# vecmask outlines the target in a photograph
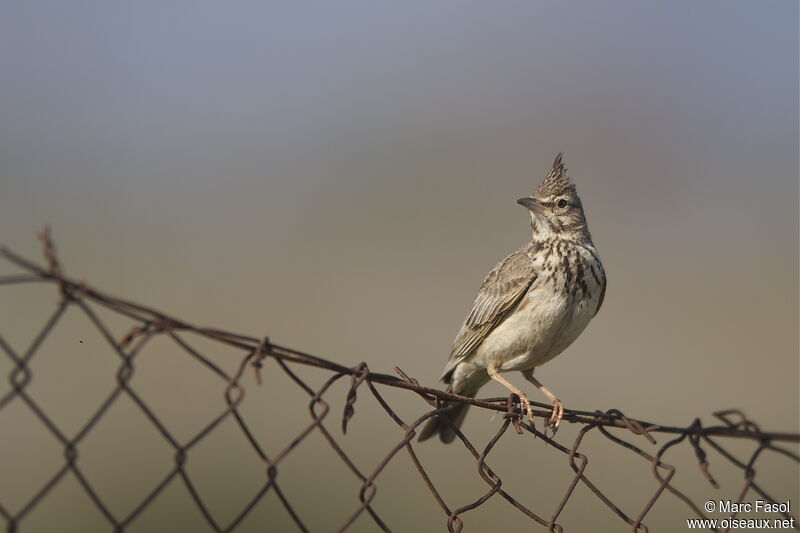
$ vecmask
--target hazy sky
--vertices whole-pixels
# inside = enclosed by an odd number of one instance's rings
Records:
[[[620,409],[632,416],[682,425],[722,408],[740,407],[769,429],[798,431],[798,403],[798,3],[778,0],[757,2],[369,2],[16,2],[0,5],[0,243],[38,259],[35,232],[50,221],[67,273],[112,292],[197,322],[260,336],[349,365],[364,361],[381,373],[398,366],[427,385],[436,385],[454,336],[486,271],[530,237],[527,215],[514,201],[534,189],[560,150],[575,181],[610,280],[604,307],[578,342],[536,374],[569,408]],[[22,351],[56,294],[42,296],[42,309],[0,291],[0,333]],[[42,353],[37,393],[57,410],[60,396],[90,386],[68,377],[75,362]],[[153,392],[153,402],[169,406],[174,392],[158,389],[158,357],[153,353],[153,384],[144,379],[137,386]],[[778,469],[776,498],[798,497],[793,471]],[[481,436],[498,423],[472,412],[464,428]],[[421,521],[444,524],[434,505],[420,510]],[[417,399],[400,397],[410,416],[425,410]],[[433,444],[425,452],[446,466],[445,451]],[[115,365],[111,365],[96,376],[112,385]],[[500,387],[486,386],[485,396],[504,394]],[[193,417],[191,401],[176,412]],[[391,432],[382,450],[400,438]],[[0,357],[0,375],[10,363]]]

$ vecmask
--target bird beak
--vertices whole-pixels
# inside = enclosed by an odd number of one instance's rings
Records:
[[[525,207],[531,211],[538,215],[545,215],[545,208],[538,201],[531,197],[525,197],[517,200],[517,203]]]

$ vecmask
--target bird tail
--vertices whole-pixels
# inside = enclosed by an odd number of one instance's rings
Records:
[[[419,436],[418,440],[421,442],[426,440],[437,434],[438,434],[442,442],[447,443],[453,441],[456,435],[455,428],[459,428],[464,421],[469,404],[457,404],[451,406],[451,410],[435,416],[428,420],[424,426]]]
[[[469,405],[465,403],[454,403],[450,405],[450,409],[439,414],[429,419],[425,424],[421,431],[418,439],[420,442],[428,439],[437,434],[443,443],[449,443],[453,441],[456,436],[456,429],[460,428],[465,418]],[[461,383],[456,387],[457,383],[450,383],[445,391],[458,394],[464,396],[475,397],[479,389],[485,382],[481,379],[480,383],[471,383],[467,384]]]

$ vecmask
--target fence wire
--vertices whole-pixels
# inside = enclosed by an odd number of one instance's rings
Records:
[[[776,442],[798,443],[800,434],[763,431],[739,410],[715,412],[719,425],[703,427],[698,418],[688,427],[665,426],[627,417],[618,410],[596,412],[565,409],[563,421],[581,426],[572,445],[561,444],[525,420],[514,395],[504,398],[472,399],[425,387],[396,367],[397,376],[372,372],[364,362],[351,368],[304,352],[274,344],[267,338],[256,338],[211,328],[198,327],[154,309],[105,294],[64,275],[47,228],[40,235],[47,264],[45,268],[0,247],[1,258],[21,268],[24,273],[0,277],[0,287],[44,282],[57,285],[61,300],[24,352],[17,353],[0,335],[0,352],[13,363],[7,378],[11,389],[0,398],[0,412],[13,402],[22,402],[63,447],[64,463],[24,505],[12,510],[0,500],[0,513],[9,532],[16,532],[30,515],[70,473],[115,532],[125,531],[164,491],[177,477],[184,485],[202,517],[215,532],[234,531],[268,493],[272,490],[299,531],[309,531],[308,518],[300,515],[278,483],[280,465],[311,433],[319,433],[360,484],[358,503],[344,522],[333,527],[337,531],[347,531],[360,516],[367,514],[378,529],[391,532],[391,527],[372,506],[381,473],[404,452],[442,513],[442,523],[451,532],[461,532],[468,513],[494,498],[501,498],[540,527],[552,532],[562,532],[559,518],[579,485],[585,486],[633,532],[648,532],[645,520],[656,501],[668,493],[682,501],[693,517],[708,518],[699,505],[670,482],[677,470],[664,457],[679,444],[692,448],[698,467],[711,486],[718,487],[705,455],[712,448],[745,476],[737,501],[742,503],[751,490],[767,502],[777,502],[756,479],[756,462],[766,453],[779,454],[800,465],[800,456]],[[79,309],[107,342],[120,363],[113,390],[75,435],[66,434],[27,389],[33,375],[29,364],[69,307]],[[126,516],[115,514],[78,465],[78,447],[115,403],[124,395],[134,402],[174,452],[174,466]],[[189,357],[195,359],[225,384],[224,404],[218,414],[189,440],[180,441],[129,383],[137,356],[156,337],[167,337]],[[420,424],[460,401],[478,408],[502,413],[503,421],[486,446],[478,447],[459,431],[460,449],[473,458],[487,490],[480,498],[460,506],[447,502],[415,452],[415,433]],[[262,486],[229,523],[220,523],[200,494],[185,465],[191,450],[230,418],[266,467]],[[501,479],[488,464],[493,447],[510,431],[535,437],[564,455],[574,475],[555,509],[534,511],[503,488]],[[240,411],[244,396],[242,377],[252,367],[260,383],[260,368],[267,357],[273,359],[285,377],[308,396],[308,424],[282,451],[269,456]],[[332,385],[342,379],[350,382],[339,424],[343,433],[356,411],[357,391],[364,388],[399,429],[400,438],[370,471],[360,470],[327,426],[334,415],[325,397]],[[587,477],[588,456],[580,451],[582,441],[590,431],[648,461],[654,481],[652,495],[643,508],[626,513]],[[186,341],[185,331],[242,352],[237,371],[230,374]],[[414,421],[402,419],[380,391],[387,387],[402,389],[423,398],[431,408]],[[118,340],[87,302],[103,307],[133,321],[137,325]],[[317,390],[298,376],[298,366],[318,367],[331,375]],[[726,447],[732,439],[746,439],[758,444],[747,462],[740,461]],[[656,444],[654,433],[672,436],[652,456],[633,442]],[[535,416],[548,418],[550,405],[535,402]],[[798,519],[789,512],[779,513],[798,530]]]

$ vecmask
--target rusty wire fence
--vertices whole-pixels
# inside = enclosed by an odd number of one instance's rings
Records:
[[[312,434],[320,434],[359,485],[356,503],[345,520],[325,530],[350,531],[357,519],[367,517],[373,529],[387,531],[397,528],[378,512],[373,502],[388,464],[395,463],[417,470],[420,490],[428,492],[441,510],[440,530],[459,531],[469,522],[469,512],[494,499],[506,500],[510,512],[519,512],[543,530],[562,532],[559,521],[579,485],[586,488],[619,519],[620,530],[647,531],[647,516],[659,498],[678,498],[685,506],[687,517],[708,518],[701,504],[672,483],[677,468],[667,459],[675,449],[689,447],[696,459],[696,466],[711,486],[718,486],[706,455],[712,449],[727,462],[723,466],[741,471],[742,479],[737,502],[756,496],[768,502],[779,502],[756,474],[759,459],[771,453],[788,459],[796,473],[800,457],[789,448],[800,440],[799,434],[767,432],[736,410],[715,413],[718,425],[703,427],[698,419],[687,427],[671,427],[629,418],[615,409],[604,412],[565,410],[564,421],[580,426],[572,443],[560,443],[524,420],[514,398],[467,399],[423,386],[396,367],[396,376],[372,372],[365,362],[351,368],[258,338],[192,325],[151,308],[110,296],[64,276],[47,229],[41,236],[47,267],[40,266],[6,249],[0,249],[1,258],[21,269],[21,273],[0,277],[0,287],[50,283],[59,290],[59,302],[24,351],[16,351],[0,335],[0,358],[9,361],[8,391],[0,395],[0,413],[14,403],[21,403],[63,448],[63,463],[28,500],[14,508],[0,500],[0,514],[8,531],[24,531],[26,522],[58,486],[71,475],[113,531],[125,531],[175,482],[182,484],[205,522],[215,531],[235,531],[269,492],[274,494],[298,531],[310,531],[309,520],[280,486],[279,472],[286,458]],[[76,308],[96,329],[119,364],[114,388],[78,431],[67,434],[28,389],[33,377],[30,365],[42,344],[68,311]],[[81,445],[116,401],[128,396],[174,453],[174,463],[157,484],[126,515],[115,514],[107,502],[107,495],[96,488],[79,464]],[[219,379],[225,393],[217,414],[189,439],[179,439],[130,382],[137,358],[154,338],[165,338]],[[502,421],[490,442],[479,447],[460,432],[453,449],[472,458],[477,469],[459,475],[480,476],[486,492],[474,501],[447,501],[415,451],[415,433],[420,424],[448,408],[448,402],[467,402],[477,408],[501,413]],[[225,522],[210,509],[185,465],[194,448],[228,420],[233,420],[247,444],[263,462],[264,475],[260,489],[241,505],[237,516]],[[490,465],[495,445],[510,432],[536,438],[563,455],[571,470],[571,479],[554,509],[531,508],[522,495],[509,493]],[[307,410],[293,415],[307,418],[307,424],[283,450],[269,454],[240,410],[245,394],[243,375],[253,373],[260,384],[262,366],[269,358],[274,361],[284,377],[307,397]],[[589,479],[587,455],[581,445],[588,433],[601,434],[608,444],[621,447],[651,465],[652,486],[646,489],[650,497],[642,508],[625,510]],[[356,413],[357,400],[375,402],[397,428],[397,441],[368,469],[357,467],[358,459],[347,454],[337,437]],[[235,372],[226,371],[185,338],[188,332],[240,353]],[[403,419],[384,394],[389,387],[426,400],[431,409],[414,420]],[[120,338],[115,338],[96,306],[131,320],[136,325]],[[343,413],[334,412],[330,402],[331,387],[342,379],[348,383]],[[314,387],[299,376],[298,368],[311,366],[330,374],[321,387]],[[753,443],[753,451],[745,461],[735,456],[728,444],[742,440]],[[798,529],[793,508],[776,515],[794,530]],[[645,451],[658,434],[665,440],[655,453]],[[549,405],[535,403],[538,417],[549,417]],[[710,530],[727,530],[707,524]],[[0,442],[5,430],[0,424]]]

